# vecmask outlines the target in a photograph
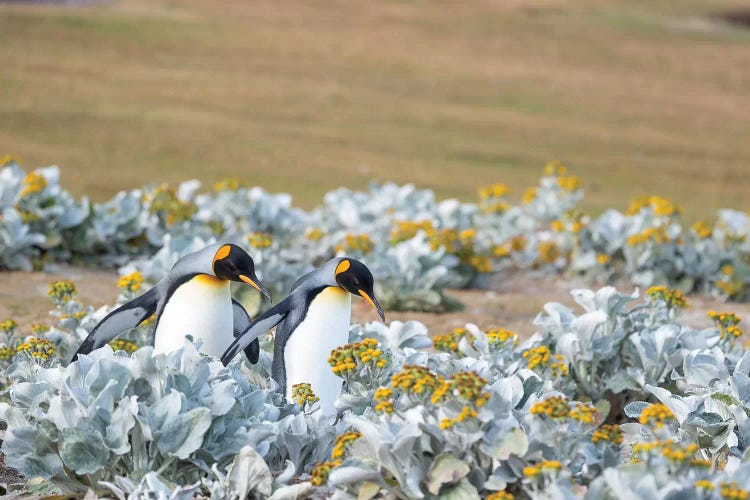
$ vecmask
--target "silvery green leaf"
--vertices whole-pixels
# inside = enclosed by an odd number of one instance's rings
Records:
[[[427,473],[426,483],[428,491],[433,495],[437,495],[444,486],[454,484],[461,480],[469,473],[470,469],[469,465],[450,454],[444,454],[435,458],[430,467]]]
[[[447,490],[443,493],[437,496],[438,499],[443,500],[480,500],[480,496],[475,486],[471,484],[468,480],[464,479],[457,484],[451,487],[447,487]]]
[[[651,404],[641,401],[635,401],[630,403],[625,406],[624,411],[627,417],[636,419],[640,418],[640,416],[643,410]]]
[[[160,434],[158,440],[158,445],[160,452],[175,456],[181,459],[185,459],[201,446],[205,434],[211,424],[211,417],[209,408],[196,408],[185,413],[180,414],[168,419],[160,429]]]
[[[281,487],[274,491],[268,500],[295,500],[301,498],[306,498],[314,489],[309,481]]]
[[[46,479],[63,474],[63,463],[58,455],[53,450],[52,444],[38,427],[25,426],[18,428],[9,428],[5,433],[2,449],[5,456],[5,463],[9,466],[14,468],[27,477],[40,477]]]
[[[511,455],[524,456],[528,450],[529,446],[528,438],[525,432],[520,428],[512,428],[500,433],[498,437],[492,440],[487,439],[487,442],[483,442],[480,448],[484,453],[491,457],[501,460],[507,460]]]
[[[271,472],[261,456],[250,446],[245,446],[240,452],[227,469],[226,480],[227,484],[226,489],[231,498],[245,499],[249,493],[254,492],[264,496],[270,496],[272,489],[272,479]]]
[[[382,483],[382,478],[378,471],[355,466],[342,465],[342,466],[335,468],[329,475],[327,484],[331,486],[335,486],[367,482],[371,482]]]
[[[108,466],[110,458],[110,453],[101,435],[95,432],[86,432],[73,428],[61,429],[59,448],[60,457],[66,466],[78,474],[91,474],[99,470]]]

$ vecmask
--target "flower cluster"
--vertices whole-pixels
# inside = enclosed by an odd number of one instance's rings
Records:
[[[736,338],[742,335],[742,331],[738,325],[741,320],[740,316],[731,312],[723,312],[709,311],[708,316],[713,320],[720,332],[721,339],[730,338],[728,339]]]
[[[516,347],[518,344],[519,338],[517,334],[504,328],[494,328],[487,331],[486,334],[487,340],[490,346],[495,349],[503,348],[509,345]]]
[[[268,248],[272,245],[273,241],[272,235],[267,233],[261,232],[253,232],[247,236],[247,240],[249,245],[254,248],[259,249]]]
[[[489,186],[483,187],[479,190],[479,206],[482,211],[489,213],[503,213],[512,208],[505,198],[505,196],[508,192],[508,188],[506,184],[498,183]]]
[[[459,351],[458,346],[461,339],[466,338],[473,344],[473,337],[469,336],[467,337],[468,332],[466,328],[460,327],[461,328],[456,328],[451,332],[446,334],[436,335],[433,338],[433,345],[436,351],[458,353]]]
[[[527,478],[531,479],[535,479],[544,473],[553,473],[559,472],[562,468],[562,462],[555,460],[549,461],[543,461],[535,465],[524,467],[523,471],[523,475]]]
[[[113,350],[118,351],[124,351],[130,354],[134,352],[138,349],[138,345],[135,343],[127,340],[121,339],[115,339],[109,343]]]
[[[374,410],[379,413],[385,413],[389,414],[394,412],[395,408],[395,404],[392,398],[394,393],[392,389],[387,387],[379,387],[375,392],[373,398],[375,403]]]
[[[665,286],[652,286],[646,290],[646,295],[655,301],[663,301],[668,307],[680,309],[687,307],[687,302],[682,292],[676,289],[670,289]]]
[[[166,227],[171,227],[177,224],[187,222],[194,216],[198,209],[197,205],[190,201],[180,199],[174,189],[166,185],[161,185],[152,192],[148,194],[144,195],[149,205],[149,209],[151,213],[155,214],[165,223]]]
[[[367,233],[357,234],[347,233],[344,238],[344,242],[334,248],[338,252],[342,251],[359,253],[365,255],[371,253],[374,247],[374,242]]]
[[[31,172],[23,179],[23,186],[19,197],[24,198],[30,195],[42,192],[48,185],[48,182],[44,176],[37,172]]]
[[[53,343],[49,340],[42,338],[30,337],[16,348],[17,353],[30,356],[31,358],[40,362],[45,362],[51,359],[55,354],[55,349]]]
[[[477,407],[483,406],[489,398],[489,393],[485,391],[488,381],[480,376],[474,371],[465,371],[456,373],[449,380],[440,380],[440,384],[434,391],[431,398],[433,403],[437,404],[451,398],[459,398],[464,401],[472,403]]]
[[[335,441],[333,449],[331,453],[331,459],[342,459],[345,454],[347,449],[358,439],[363,435],[359,432],[355,431],[350,431],[338,436]]]
[[[595,407],[588,403],[575,402],[575,406],[571,409],[569,417],[574,420],[578,421],[585,424],[593,424],[597,415],[597,411]]]
[[[544,345],[528,349],[523,352],[523,358],[527,360],[529,369],[534,370],[539,369],[543,370],[549,367],[553,377],[559,377],[566,376],[569,372],[565,357],[559,354],[552,355],[548,346]]]
[[[8,336],[12,336],[18,326],[17,322],[11,319],[7,319],[7,320],[0,322],[0,332],[1,332]]]
[[[50,284],[50,288],[48,294],[58,305],[64,304],[76,297],[77,291],[73,282],[68,280],[62,280]]]
[[[317,396],[316,396],[309,383],[299,383],[293,385],[291,390],[292,398],[302,409],[310,408],[321,399]]]
[[[720,492],[723,499],[730,500],[747,500],[750,496],[750,492],[744,489],[740,488],[736,482],[721,482],[720,485]]]
[[[335,374],[347,380],[354,374],[358,372],[363,366],[369,373],[374,375],[381,372],[388,366],[389,360],[387,354],[383,352],[377,340],[370,338],[366,338],[361,341],[339,347],[333,350],[328,358],[328,362]]]
[[[226,178],[219,181],[214,184],[213,188],[215,192],[226,191],[236,191],[242,188],[248,187],[248,184],[246,180],[235,177]]]
[[[514,500],[514,496],[512,493],[505,491],[498,491],[500,492],[496,492],[492,493],[485,497],[485,500]]]
[[[674,419],[674,415],[668,407],[660,403],[654,403],[644,409],[640,416],[640,423],[643,425],[648,425],[653,424],[658,429],[663,428],[666,421]]]
[[[443,377],[437,375],[426,367],[413,365],[405,365],[401,370],[392,376],[391,381],[392,388],[413,398],[422,399],[432,396],[433,398],[436,390],[443,386],[444,381]]]
[[[409,240],[415,237],[419,231],[423,231],[428,234],[434,233],[434,228],[432,222],[428,220],[424,220],[422,221],[394,221],[394,226],[390,233],[390,243],[393,245]]]
[[[543,416],[553,420],[564,419],[570,417],[570,408],[568,399],[562,396],[552,396],[542,400],[538,401],[531,406],[530,413],[533,415]]]
[[[141,288],[143,284],[144,279],[141,273],[137,271],[135,271],[129,274],[121,276],[118,280],[117,285],[123,292],[131,294],[137,293]]]
[[[591,440],[595,443],[602,442],[608,442],[620,446],[623,441],[623,433],[619,426],[614,424],[604,424],[598,428],[593,432]]]

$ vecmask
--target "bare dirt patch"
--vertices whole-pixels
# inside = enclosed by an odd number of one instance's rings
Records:
[[[387,322],[417,320],[423,322],[432,334],[444,333],[470,322],[477,324],[480,328],[503,327],[514,331],[527,338],[536,331],[532,321],[548,302],[559,302],[571,307],[577,307],[569,294],[573,289],[593,287],[581,280],[573,280],[527,272],[510,272],[496,274],[490,281],[490,290],[451,290],[447,293],[462,302],[465,306],[463,311],[437,314],[406,311],[386,311]],[[32,323],[52,321],[49,312],[54,307],[47,294],[50,282],[70,278],[76,285],[79,296],[84,303],[97,307],[114,302],[118,294],[116,284],[118,276],[115,270],[102,270],[60,265],[54,273],[5,272],[0,274],[0,319],[12,318],[19,323],[21,332],[28,331]],[[750,315],[750,304],[728,304],[711,297],[700,295],[693,295],[688,298],[690,306],[683,314],[682,319],[686,324],[699,328],[711,326],[705,312],[712,309],[734,311],[742,315]],[[365,323],[378,319],[370,307],[362,301],[354,300],[352,322]],[[634,289],[631,285],[620,284],[617,288],[629,292]]]

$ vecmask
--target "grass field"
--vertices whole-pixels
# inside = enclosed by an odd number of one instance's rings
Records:
[[[520,196],[522,188],[534,182],[546,160],[560,159],[586,180],[588,208],[624,207],[633,195],[655,193],[674,198],[693,219],[721,207],[750,208],[750,31],[716,21],[715,14],[739,8],[742,2],[721,0],[644,1],[526,0],[454,2],[394,1],[377,2],[125,0],[82,7],[0,4],[0,152],[18,153],[29,167],[55,163],[63,166],[63,185],[99,200],[149,181],[178,181],[195,176],[209,183],[226,176],[240,176],[274,191],[290,191],[304,207],[317,203],[324,191],[343,185],[361,189],[370,178],[414,183],[436,189],[439,195],[472,199],[478,185],[504,180]]]

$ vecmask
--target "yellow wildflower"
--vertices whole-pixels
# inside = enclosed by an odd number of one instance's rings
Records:
[[[328,476],[333,469],[341,465],[342,461],[340,460],[333,460],[331,461],[319,463],[312,469],[311,474],[311,484],[315,486],[322,486],[327,482]]]
[[[549,348],[543,344],[541,346],[524,351],[523,357],[528,360],[528,367],[533,370],[538,367],[544,368],[550,363],[551,355]]]
[[[338,436],[337,435],[331,455],[331,459],[339,459],[343,458],[348,448],[358,439],[363,435],[359,432],[351,431]]]
[[[139,347],[133,342],[121,339],[117,339],[110,342],[109,344],[115,352],[120,350],[128,353],[132,353],[136,351]]]
[[[345,235],[343,247],[345,250],[352,251],[357,251],[363,254],[367,254],[372,251],[374,244],[368,234],[364,233],[357,235],[350,233]]]
[[[619,426],[614,424],[604,424],[593,432],[591,440],[595,443],[600,442],[610,442],[616,445],[621,445],[623,441],[623,433]]]
[[[22,189],[18,197],[22,198],[37,193],[41,192],[47,187],[48,183],[45,177],[39,173],[35,172],[30,172],[24,179],[22,183]]]
[[[570,417],[569,401],[563,396],[553,396],[537,402],[530,408],[530,413],[534,415],[545,416],[551,419],[556,420]]]
[[[272,244],[272,235],[267,233],[261,232],[253,232],[247,236],[247,240],[250,245],[254,248],[261,249],[270,247]]]
[[[144,280],[142,275],[139,271],[135,271],[132,273],[127,275],[121,276],[118,280],[117,286],[121,289],[128,292],[134,293],[140,290],[142,286]]]
[[[32,333],[36,336],[40,336],[46,333],[50,330],[50,326],[45,324],[37,323],[35,323],[31,325],[31,329]]]
[[[745,490],[740,488],[736,482],[721,482],[720,485],[720,491],[723,499],[740,500],[747,500],[749,497],[749,493]]]
[[[522,197],[522,203],[526,204],[530,204],[531,203],[535,200],[537,192],[536,188],[532,187],[526,189]]]
[[[321,399],[316,396],[309,383],[299,383],[292,386],[292,400],[298,404],[301,408],[310,407]]]
[[[695,481],[694,485],[697,489],[698,488],[704,489],[709,491],[713,491],[715,488],[713,484],[710,480],[702,479],[704,480],[699,480]]]
[[[305,237],[309,240],[314,241],[318,241],[324,237],[325,233],[321,229],[317,228],[308,228],[305,234]]]
[[[560,162],[556,160],[547,163],[544,168],[544,176],[563,176],[567,174],[567,168]]]
[[[231,178],[226,178],[215,183],[213,187],[214,191],[218,192],[221,191],[235,191],[243,187],[249,186],[246,180],[235,177],[229,177]]]
[[[50,284],[50,288],[48,294],[56,303],[61,304],[66,303],[75,297],[77,293],[76,288],[73,282],[68,280],[62,280]]]
[[[577,190],[582,187],[582,183],[581,179],[575,176],[568,176],[566,177],[558,177],[557,182],[559,187],[566,191],[572,192]]]
[[[15,330],[18,326],[17,322],[11,319],[8,319],[0,323],[0,331],[6,334],[11,335],[13,334]]]
[[[590,424],[594,423],[594,419],[596,415],[597,411],[593,405],[589,404],[585,404],[580,402],[576,402],[574,408],[570,412],[570,418],[582,422],[580,423]]]
[[[16,349],[16,353],[24,353],[30,356],[31,358],[41,362],[48,360],[55,354],[55,349],[53,343],[49,340],[41,338],[30,337],[27,341],[19,345]]]
[[[513,346],[517,346],[519,338],[517,334],[511,331],[501,328],[494,329],[491,329],[486,332],[486,337],[489,345],[494,348],[502,347],[512,343]]]
[[[609,263],[610,261],[610,257],[606,254],[602,253],[598,253],[600,254],[597,254],[597,262],[598,264],[603,266]]]
[[[539,246],[539,261],[543,263],[553,263],[557,260],[561,253],[559,248],[554,241],[542,241]]]
[[[699,221],[693,224],[692,229],[696,235],[700,239],[706,239],[712,237],[713,229],[711,225],[703,221]]]
[[[669,289],[664,286],[652,286],[646,290],[646,294],[654,301],[662,301],[666,303],[668,307],[677,308],[683,308],[687,307],[687,302],[681,291],[677,289]]]
[[[496,492],[492,493],[485,497],[485,500],[514,500],[514,496],[510,493],[505,491],[498,491],[500,492]]]
[[[657,429],[662,429],[666,420],[674,419],[674,416],[670,409],[665,405],[660,403],[653,403],[644,409],[641,414],[639,420],[642,425],[654,424]]]

